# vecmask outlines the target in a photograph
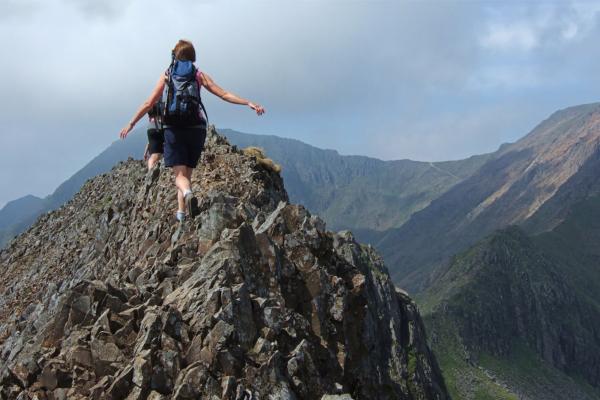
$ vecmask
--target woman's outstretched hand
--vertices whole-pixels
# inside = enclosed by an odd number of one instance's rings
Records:
[[[252,103],[253,102],[249,102],[248,105],[251,108],[255,111],[256,111],[257,115],[262,115],[265,111],[265,110],[261,105]]]
[[[133,126],[131,123],[127,123],[129,124],[126,126],[121,130],[119,135],[121,139],[125,139],[130,131],[132,130]]]

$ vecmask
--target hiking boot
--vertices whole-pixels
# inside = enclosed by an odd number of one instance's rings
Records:
[[[192,219],[196,217],[194,216],[197,216],[199,212],[198,205],[198,201],[196,197],[194,196],[192,192],[186,194],[184,198],[187,211],[187,214],[191,220]]]

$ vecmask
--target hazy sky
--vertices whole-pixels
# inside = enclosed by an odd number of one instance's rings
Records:
[[[268,112],[260,119],[247,108],[226,104],[205,93],[204,97],[211,121],[219,127],[296,138],[319,147],[332,148],[343,154],[361,154],[387,159],[447,160],[495,150],[501,143],[517,139],[558,108],[597,101],[600,96],[600,1],[306,1],[248,1],[0,0],[0,93],[0,150],[0,204],[26,194],[45,196],[118,137],[118,132],[145,98],[169,62],[170,51],[178,38],[189,38],[196,46],[199,67],[225,88],[264,105]]]

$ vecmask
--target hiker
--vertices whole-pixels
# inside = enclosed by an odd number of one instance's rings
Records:
[[[162,156],[164,145],[164,131],[161,125],[160,118],[160,103],[157,102],[148,112],[149,121],[147,131],[148,142],[146,145],[144,152],[144,159],[147,163],[148,170],[151,170],[158,162]]]
[[[240,97],[219,87],[208,74],[197,69],[193,63],[196,61],[196,54],[192,42],[185,40],[179,40],[172,52],[172,60],[171,64],[165,73],[161,75],[149,98],[141,105],[132,119],[120,132],[120,136],[123,140],[142,117],[160,100],[163,108],[162,112],[164,132],[164,158],[165,166],[171,167],[175,176],[175,184],[177,188],[178,208],[176,214],[177,220],[181,222],[188,216],[192,219],[197,212],[197,200],[192,191],[191,182],[192,171],[196,166],[204,146],[206,136],[207,120],[206,114],[200,98],[200,90],[203,86],[210,92],[225,101],[235,104],[246,105],[261,116],[265,111],[263,107]]]

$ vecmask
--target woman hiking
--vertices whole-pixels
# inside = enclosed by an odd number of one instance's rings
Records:
[[[160,110],[159,103],[156,103],[147,113],[149,117],[147,131],[148,142],[146,145],[144,152],[144,159],[147,163],[148,170],[153,169],[161,158],[164,151],[164,132],[161,127],[160,118]]]
[[[196,60],[195,50],[191,42],[186,40],[179,40],[172,52],[172,62],[167,70],[159,79],[149,98],[141,105],[132,119],[120,132],[120,136],[123,140],[142,117],[160,100],[164,109],[163,117],[164,131],[164,165],[172,168],[175,176],[175,184],[177,188],[178,208],[176,215],[177,221],[182,221],[188,216],[192,219],[197,211],[197,200],[192,192],[191,183],[192,172],[197,164],[204,146],[206,135],[206,116],[201,111],[200,88],[204,87],[210,92],[225,101],[235,104],[246,105],[261,116],[265,111],[263,107],[240,97],[219,87],[207,74],[197,69],[193,64]]]

